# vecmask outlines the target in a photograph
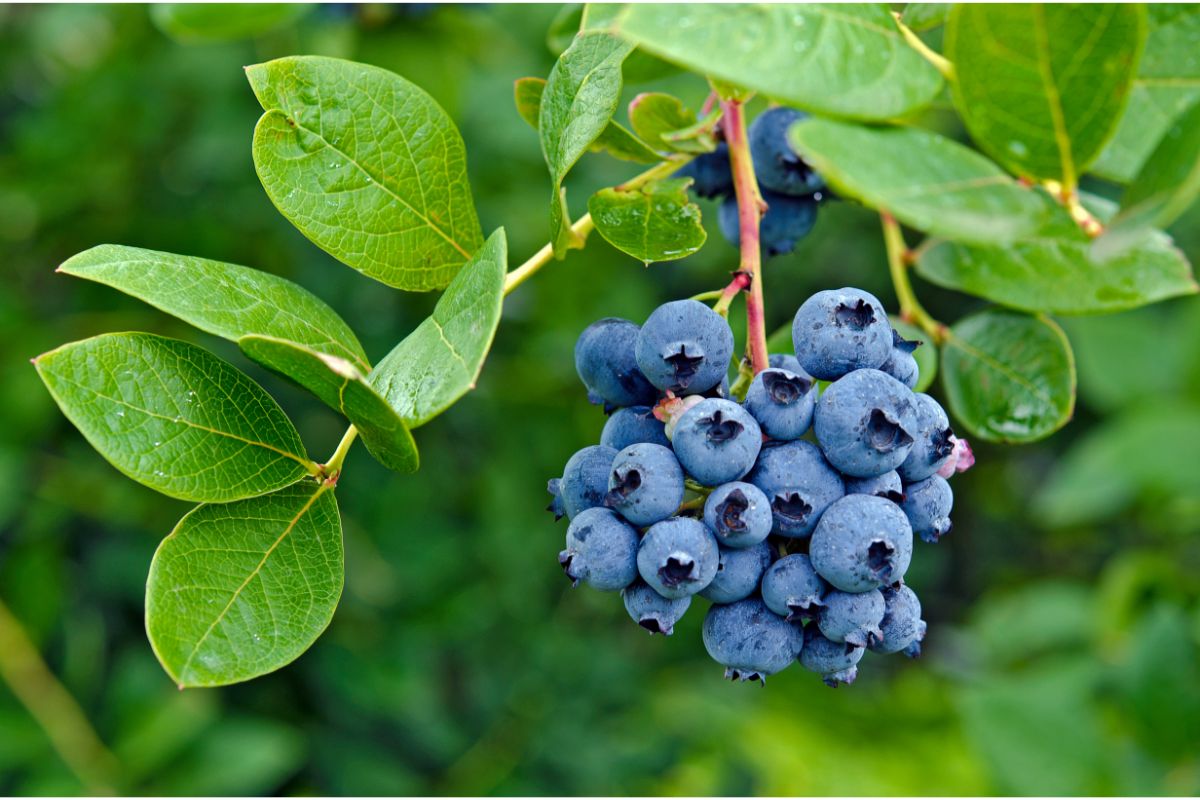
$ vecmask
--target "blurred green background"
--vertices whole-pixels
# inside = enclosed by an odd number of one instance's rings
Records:
[[[153,549],[188,507],[129,482],[107,465],[57,411],[27,359],[63,342],[113,330],[146,330],[200,342],[252,373],[294,418],[315,458],[331,452],[345,424],[310,397],[216,341],[109,289],[53,274],[62,259],[102,241],[236,261],[291,278],[318,293],[353,323],[376,360],[430,311],[435,296],[399,294],[340,265],[309,243],[274,210],[255,177],[248,144],[260,110],[240,73],[243,65],[298,52],[361,59],[396,71],[427,89],[461,126],[484,232],[505,225],[515,263],[545,243],[548,182],[535,134],[513,112],[512,80],[549,72],[555,54],[546,38],[558,6],[312,9],[264,36],[226,43],[173,41],[141,7],[0,7],[0,356],[0,595],[114,755],[106,783],[127,793],[876,794],[1198,794],[1200,782],[1200,301],[1194,297],[1112,317],[1065,320],[1080,367],[1077,418],[1048,442],[1017,448],[976,445],[977,468],[956,478],[955,532],[938,546],[919,545],[908,581],[921,596],[930,630],[923,660],[866,656],[856,685],[832,691],[797,666],[759,686],[726,684],[700,644],[698,606],[669,639],[651,638],[628,620],[617,596],[569,589],[556,562],[565,526],[544,513],[546,484],[573,451],[596,440],[604,419],[576,382],[571,354],[577,332],[601,315],[643,319],[658,302],[722,286],[736,254],[715,232],[697,257],[647,269],[598,240],[513,293],[478,390],[417,434],[424,463],[417,476],[391,475],[356,448],[339,489],[347,551],[347,589],[330,630],[294,665],[243,686],[179,692],[155,662],[143,630],[143,588]],[[795,254],[767,264],[769,322],[781,324],[816,289],[858,284],[893,304],[875,215],[834,203]],[[0,682],[0,794],[74,793],[93,789],[69,769],[7,683]],[[576,210],[590,191],[629,176],[637,167],[589,155],[569,181]],[[981,304],[923,284],[917,288],[935,316],[951,321]],[[696,108],[707,91],[699,77],[678,75],[625,88],[629,97],[649,87],[677,92]],[[1194,262],[1200,259],[1200,214],[1194,209],[1171,231]],[[945,108],[925,122],[962,136]]]

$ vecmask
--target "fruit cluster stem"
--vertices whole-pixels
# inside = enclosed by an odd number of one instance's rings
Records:
[[[738,208],[740,248],[741,257],[739,271],[750,277],[750,291],[747,301],[747,349],[753,373],[757,374],[768,367],[768,359],[763,290],[761,271],[760,223],[766,208],[757,183],[749,146],[742,100],[721,100],[724,131],[729,150]]]
[[[900,317],[905,321],[916,325],[933,339],[935,343],[941,344],[948,338],[949,332],[947,326],[933,318],[920,304],[914,291],[908,275],[910,252],[905,243],[899,223],[888,212],[881,212],[881,219],[890,275],[900,308]]]
[[[723,316],[727,316],[729,307],[736,296],[750,287],[752,283],[752,277],[743,271],[734,272],[733,280],[723,289],[716,293],[717,300],[712,309]]]

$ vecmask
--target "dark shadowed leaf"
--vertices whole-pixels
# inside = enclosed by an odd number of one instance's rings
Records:
[[[212,4],[208,3],[157,3],[149,7],[151,19],[160,30],[178,41],[186,43],[215,42],[252,38],[279,28],[298,19],[313,7],[307,4],[277,3]]]

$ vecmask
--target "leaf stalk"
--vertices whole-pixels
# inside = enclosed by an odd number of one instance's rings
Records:
[[[890,275],[900,307],[900,317],[905,321],[916,325],[933,339],[936,344],[943,344],[949,336],[949,330],[947,326],[933,318],[920,304],[908,276],[910,253],[905,243],[899,223],[887,212],[880,213]]]

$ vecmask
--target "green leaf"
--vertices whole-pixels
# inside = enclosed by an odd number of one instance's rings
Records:
[[[523,77],[514,81],[514,100],[519,116],[536,131],[538,128],[541,99],[546,83],[545,79],[533,77]]]
[[[390,405],[368,384],[364,374],[352,363],[342,358],[304,347],[293,342],[264,336],[247,336],[238,340],[238,344],[247,355],[260,363],[269,364],[310,390],[329,406],[343,414],[358,430],[368,451],[382,464],[393,470],[404,473],[416,472],[419,462],[416,445],[404,422]]]
[[[584,4],[578,3],[564,3],[551,21],[546,34],[546,46],[556,57],[569,47],[576,34],[581,28],[584,15]]]
[[[603,32],[586,32],[580,34],[558,60],[550,73],[539,110],[539,132],[544,156],[550,171],[552,186],[551,213],[551,239],[555,254],[561,256],[567,249],[582,244],[570,229],[570,219],[562,183],[570,169],[606,129],[617,107],[622,84],[621,65],[633,47]]]
[[[711,152],[715,147],[715,142],[710,132],[698,130],[698,136],[692,138],[678,137],[679,132],[697,128],[698,121],[695,114],[689,109],[685,108],[680,100],[672,95],[656,92],[641,93],[630,103],[629,110],[630,123],[634,131],[642,140],[661,150],[691,153]]]
[[[918,3],[906,3],[901,16],[901,22],[916,33],[931,30],[944,25],[951,7],[949,3]]]
[[[893,118],[928,104],[939,92],[943,81],[936,69],[906,43],[889,8],[885,4],[673,5],[641,4],[628,6],[614,21],[616,32],[645,50],[700,73],[764,93],[773,99],[823,114],[873,120]]]
[[[912,353],[917,362],[919,370],[919,377],[917,383],[913,389],[914,392],[925,392],[932,384],[937,374],[938,360],[938,349],[932,338],[915,326],[902,320],[897,317],[889,316],[889,321],[893,327],[905,340],[922,342]]]
[[[507,245],[503,229],[498,229],[464,268],[439,300],[432,314],[386,356],[368,377],[368,382],[381,393],[410,427],[417,427],[444,411],[474,386],[494,337],[500,319],[507,262]]]
[[[661,160],[661,156],[650,148],[632,133],[615,121],[611,121],[589,149],[594,152],[606,152],[613,157],[637,163],[656,163]],[[534,130],[538,130],[540,104],[546,81],[538,78],[526,77],[517,80],[514,84],[515,103],[519,114]]]
[[[1068,341],[1059,327],[1051,319],[990,308],[965,318],[953,326],[942,348],[943,384],[952,414],[974,435],[989,441],[1013,443],[1031,442],[1045,437],[1062,427],[1072,417],[1075,400],[1075,378],[1073,358]]]
[[[1004,243],[1034,230],[1045,215],[1043,203],[1033,190],[1021,186],[982,155],[938,134],[914,128],[875,128],[821,119],[808,119],[791,127],[788,138],[800,154],[821,173],[837,192],[889,213],[907,225],[930,234],[964,241]]]
[[[274,205],[308,238],[335,257],[372,278],[400,289],[419,291],[444,288],[483,241],[467,178],[465,149],[457,128],[437,103],[415,84],[381,68],[332,58],[305,56],[279,59],[247,68],[247,77],[265,111],[254,131],[253,156],[257,172]]]
[[[1132,84],[1145,33],[1145,12],[1139,5],[955,4],[947,22],[945,54],[955,64],[954,101],[973,139],[979,147],[1016,174],[1036,179],[1055,179],[1071,186],[1098,155],[1114,130]]]
[[[1094,173],[1122,183],[1131,180],[1176,118],[1200,98],[1200,58],[1196,57],[1196,43],[1200,38],[1200,8],[1194,4],[1155,4],[1147,6],[1149,28],[1145,48],[1125,111],[1115,134],[1093,166]]]
[[[182,43],[227,41],[257,37],[295,21],[305,14],[312,7],[307,4],[280,3],[276,4],[266,3],[215,4],[203,3],[158,3],[149,7],[151,20],[162,32]]]
[[[623,190],[618,187],[602,189],[590,198],[588,205],[597,232],[614,247],[646,263],[680,259],[698,251],[705,242],[706,236],[699,207],[689,200],[687,189],[691,178],[658,180],[632,190]]]
[[[302,654],[328,626],[340,597],[344,580],[342,530],[334,493],[328,484],[304,481],[267,495],[228,504],[201,504],[183,518],[154,554],[147,585],[146,626],[153,649],[165,670],[180,687],[214,687],[244,681],[277,670]]]
[[[171,497],[200,502],[224,502],[269,493],[318,470],[306,456],[297,431],[279,406],[261,387],[231,365],[199,347],[185,342],[144,333],[115,333],[68,344],[37,357],[33,364],[62,411],[101,455],[128,477]]]
[[[973,294],[1016,309],[1067,314],[1111,313],[1198,291],[1188,263],[1166,235],[1155,232],[1138,245],[1100,264],[1091,255],[1092,241],[1072,220],[1067,211],[1047,198],[1048,222],[1036,235],[1024,238],[1006,247],[982,247],[943,241],[923,250],[917,263],[918,274],[936,284]]]

